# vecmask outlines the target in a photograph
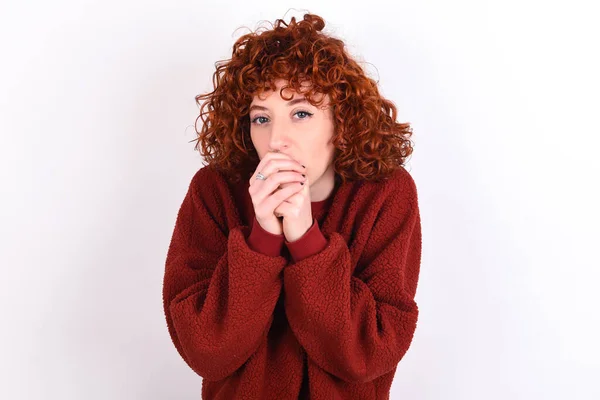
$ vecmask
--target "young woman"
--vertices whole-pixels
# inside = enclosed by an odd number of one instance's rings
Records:
[[[164,309],[169,333],[180,356],[202,378],[202,399],[324,399],[388,399],[396,368],[409,348],[416,329],[418,310],[415,299],[421,258],[421,227],[416,186],[403,164],[412,151],[410,125],[396,122],[396,107],[380,95],[376,84],[347,53],[341,40],[324,34],[323,18],[307,13],[301,22],[276,20],[273,29],[244,35],[235,43],[231,60],[216,67],[213,91],[196,99],[205,100],[199,113],[204,123],[197,140],[207,164],[195,173],[178,213],[166,260],[163,291]]]

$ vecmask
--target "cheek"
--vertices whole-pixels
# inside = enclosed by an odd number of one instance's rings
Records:
[[[263,143],[259,140],[254,140],[254,137],[252,140],[252,145],[254,148],[258,156],[261,161],[263,159],[267,152],[267,151]],[[248,148],[249,147],[247,142],[247,140],[245,144],[246,148]]]

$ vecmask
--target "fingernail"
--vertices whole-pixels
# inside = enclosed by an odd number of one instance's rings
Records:
[[[302,186],[303,184],[304,186],[304,182],[300,182]]]
[[[302,166],[303,168],[307,168],[303,165]]]
[[[304,177],[306,177],[306,175],[304,174],[301,175]]]

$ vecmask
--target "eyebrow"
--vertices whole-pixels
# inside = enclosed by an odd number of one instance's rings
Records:
[[[301,97],[299,98],[293,99],[287,102],[287,106],[292,106],[299,103],[308,103],[308,102],[305,97]],[[253,105],[249,108],[249,112],[255,109],[268,111],[268,108],[261,106],[257,105]]]

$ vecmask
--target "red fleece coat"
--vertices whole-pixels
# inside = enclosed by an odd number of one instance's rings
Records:
[[[300,399],[387,400],[397,366],[409,348],[416,329],[418,310],[415,300],[421,257],[421,227],[416,186],[410,174],[403,168],[396,170],[391,178],[380,182],[355,181],[343,183],[337,178],[334,190],[327,200],[312,203],[313,225],[300,239],[290,243],[284,237],[264,231],[256,221],[247,183],[231,184],[209,164],[195,173],[179,210],[167,255],[163,286],[164,309],[168,330],[176,349],[188,365],[202,378],[201,399],[295,400]]]

